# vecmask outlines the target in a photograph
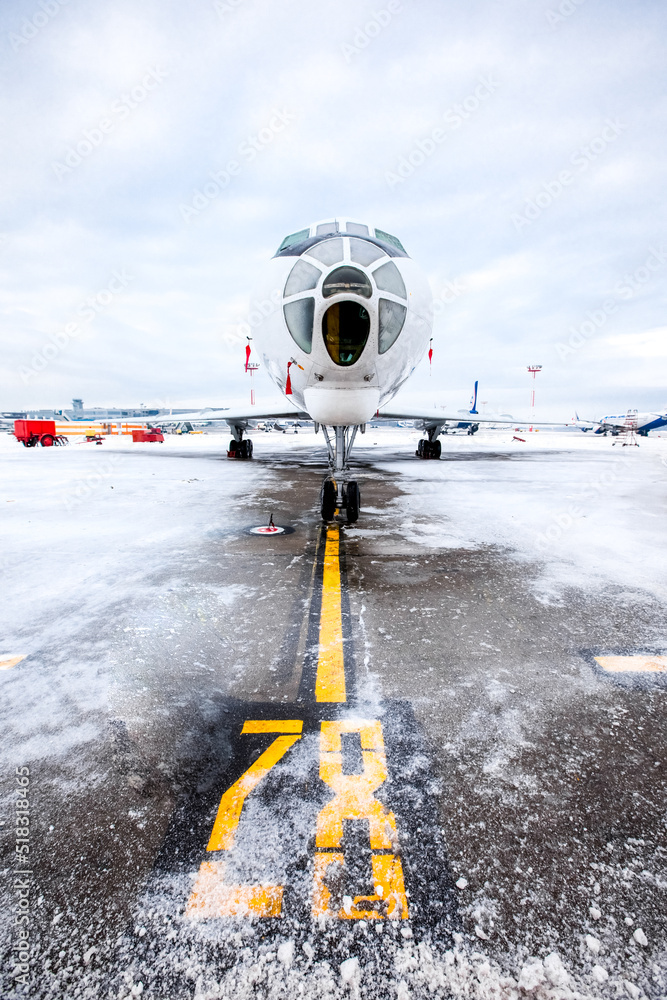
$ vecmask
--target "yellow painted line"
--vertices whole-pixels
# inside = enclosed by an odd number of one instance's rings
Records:
[[[596,662],[608,672],[667,672],[667,656],[663,655],[654,656],[642,655],[631,655],[629,656],[607,656],[595,657]]]
[[[346,701],[343,643],[341,597],[341,583],[339,551],[340,547],[340,530],[338,525],[330,525],[327,529],[322,587],[319,639],[319,652],[315,688],[316,702],[339,703]]]
[[[26,658],[25,655],[20,655],[14,656],[0,658],[0,670],[8,670],[12,668]]]
[[[267,749],[222,796],[211,836],[206,851],[230,850],[233,844],[245,799],[294,743],[300,739],[301,735],[281,735],[276,738]],[[280,726],[280,721],[276,723],[267,723],[266,725]],[[244,725],[244,732],[250,732],[253,730],[246,730]]]

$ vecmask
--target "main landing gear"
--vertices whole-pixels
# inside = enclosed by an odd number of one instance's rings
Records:
[[[360,509],[360,493],[358,483],[353,480],[348,480],[346,475],[349,471],[348,459],[359,426],[349,427],[333,427],[334,438],[332,443],[328,428],[322,425],[329,456],[330,473],[324,481],[320,497],[322,519],[327,522],[333,520],[337,510],[345,510],[348,523],[352,524],[358,520]]]
[[[228,452],[228,458],[244,459],[248,459],[252,458],[253,452],[253,445],[250,439],[239,440],[239,441],[233,438],[230,442]]]
[[[427,439],[420,439],[415,454],[421,459],[440,459],[441,455],[441,442],[437,439],[432,441]]]

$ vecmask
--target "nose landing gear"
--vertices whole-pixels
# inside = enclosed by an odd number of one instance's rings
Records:
[[[321,494],[321,515],[323,520],[327,522],[333,520],[337,509],[345,509],[348,523],[352,524],[358,520],[360,509],[360,491],[357,481],[350,481],[341,484],[340,490],[335,480],[328,478],[323,483]]]
[[[349,470],[347,462],[358,428],[354,427],[334,427],[334,440],[332,444],[327,427],[322,426],[329,455],[330,473],[324,481],[321,492],[321,516],[324,521],[332,521],[337,509],[345,509],[348,524],[354,523],[358,520],[360,509],[360,493],[358,483],[353,480],[347,480],[346,474]]]

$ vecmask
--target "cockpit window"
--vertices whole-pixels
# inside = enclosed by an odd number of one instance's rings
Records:
[[[405,286],[402,278],[398,269],[394,263],[390,261],[376,269],[373,273],[373,277],[379,289],[385,291],[392,293],[403,298],[407,298]]]
[[[347,222],[346,227],[346,233],[357,236],[369,236],[369,230],[367,225],[351,222]]]
[[[376,228],[375,231],[376,238],[389,244],[406,253],[405,249],[397,238],[386,232],[380,230]]]
[[[314,300],[311,296],[284,304],[284,315],[290,334],[299,347],[307,354],[311,354],[314,314]]]
[[[315,255],[315,247],[324,242],[331,244],[333,233],[323,235],[309,236],[304,230],[287,238],[283,243],[274,256],[278,257],[285,256],[300,256],[305,253]],[[396,240],[394,245],[374,235],[365,236],[367,242],[375,244],[390,258],[407,257],[406,251],[402,249]],[[297,239],[296,243],[286,242],[293,239]]]
[[[301,242],[309,237],[310,231],[309,229],[305,229],[287,236],[281,244],[277,252],[279,253],[283,250],[293,245]]]
[[[394,343],[398,337],[404,324],[407,311],[405,306],[390,300],[380,299],[379,308],[379,339],[378,348],[379,354],[384,354]]]
[[[284,296],[287,297],[316,287],[321,273],[317,268],[300,258],[291,271],[285,286]]]
[[[320,236],[325,235],[339,233],[339,225],[337,221],[334,222],[332,222],[321,224],[316,227],[316,236]]]
[[[322,332],[327,351],[336,365],[347,367],[353,365],[361,355],[369,337],[370,329],[370,318],[366,309],[357,302],[343,301],[330,306],[324,315],[322,321]]]
[[[345,266],[333,270],[325,279],[322,288],[322,293],[325,298],[343,292],[357,294],[370,299],[372,292],[372,287],[368,278],[364,273],[353,267]]]
[[[385,255],[383,251],[375,245],[360,239],[350,238],[350,252],[351,260],[356,263],[367,266]]]
[[[309,248],[306,252],[311,256],[325,264],[330,265],[343,260],[343,241],[340,237],[322,242]]]

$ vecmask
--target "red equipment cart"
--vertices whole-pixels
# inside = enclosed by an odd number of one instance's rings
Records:
[[[164,437],[160,428],[148,427],[145,429],[132,430],[132,438],[134,443],[157,442],[164,443]]]
[[[14,420],[14,436],[26,447],[35,447],[38,443],[45,447],[56,445],[65,445],[69,442],[65,436],[56,433],[55,420],[31,420]]]

